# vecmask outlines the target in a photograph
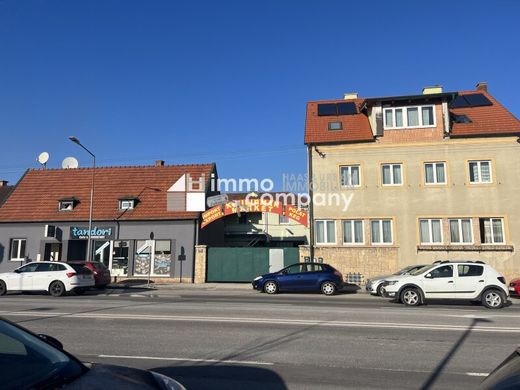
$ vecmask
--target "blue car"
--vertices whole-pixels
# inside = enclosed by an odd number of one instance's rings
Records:
[[[281,291],[320,291],[326,295],[333,295],[338,290],[343,287],[343,277],[341,273],[330,265],[321,263],[297,263],[289,266],[275,273],[271,273],[256,277],[252,283],[254,289],[271,294],[275,294]]]

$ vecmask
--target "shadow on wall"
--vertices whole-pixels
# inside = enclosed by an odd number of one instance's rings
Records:
[[[170,367],[156,367],[151,370],[168,376],[183,384],[186,388],[192,390],[201,389],[210,390],[231,389],[241,390],[245,389],[252,390],[263,390],[267,389],[274,390],[286,390],[287,388],[283,380],[278,374],[271,370],[252,366],[215,364],[215,365],[178,366]]]
[[[4,258],[4,252],[5,250],[3,245],[1,243],[0,245],[0,265],[3,262]]]

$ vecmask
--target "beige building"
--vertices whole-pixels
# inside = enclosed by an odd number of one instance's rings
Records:
[[[520,213],[517,202],[520,186],[520,122],[487,92],[487,84],[479,83],[476,90],[444,93],[441,87],[426,88],[419,95],[363,99],[352,93],[341,100],[309,102],[307,106],[305,141],[308,147],[309,167],[312,173],[313,202],[310,212],[311,224],[311,249],[315,258],[322,258],[345,274],[360,273],[364,278],[395,271],[407,265],[429,263],[435,260],[481,260],[493,266],[508,278],[520,275],[520,257],[515,250],[520,238]],[[308,255],[308,250],[302,250],[301,257]]]

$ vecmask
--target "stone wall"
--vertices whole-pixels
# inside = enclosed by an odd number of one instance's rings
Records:
[[[207,254],[207,249],[208,249],[206,245],[195,245],[195,268],[194,283],[206,283],[206,276]]]

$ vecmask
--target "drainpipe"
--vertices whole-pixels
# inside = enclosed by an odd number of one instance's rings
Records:
[[[315,261],[314,260],[314,231],[313,198],[313,180],[312,157],[312,146],[307,144],[308,154],[308,182],[309,204],[309,247],[309,251],[311,262]]]

